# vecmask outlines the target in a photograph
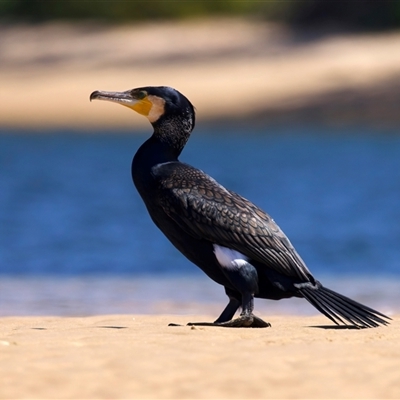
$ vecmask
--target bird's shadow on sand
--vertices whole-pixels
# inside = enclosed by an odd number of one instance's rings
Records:
[[[129,327],[123,326],[97,326],[97,328],[110,329],[126,329]]]
[[[306,326],[309,328],[313,328],[329,330],[358,330],[363,329],[359,327],[352,325],[339,325],[341,326],[335,325],[314,325],[310,326]]]

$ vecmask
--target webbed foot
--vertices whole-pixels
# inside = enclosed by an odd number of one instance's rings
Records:
[[[252,314],[247,315],[242,315],[238,318],[223,322],[195,322],[193,323],[189,322],[186,326],[208,326],[221,327],[244,328],[264,328],[271,327],[271,324]],[[169,326],[179,326],[181,325],[171,323]]]

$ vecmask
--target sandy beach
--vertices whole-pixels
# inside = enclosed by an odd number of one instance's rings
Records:
[[[57,24],[0,26],[1,39],[0,66],[0,127],[7,128],[51,129],[56,128],[119,129],[148,127],[146,119],[109,104],[89,104],[89,94],[95,90],[110,90],[121,91],[140,86],[169,85],[183,92],[196,106],[199,123],[210,121],[261,121],[265,122],[350,123],[354,122],[387,126],[399,122],[398,104],[399,100],[400,52],[400,32],[387,32],[374,34],[358,33],[295,32],[281,26],[253,20],[229,19],[212,19],[187,22],[164,22],[119,26]]]
[[[155,316],[104,315],[82,318],[40,317],[6,317],[0,319],[0,399],[107,399],[126,398],[147,399],[276,398],[338,398],[379,399],[400,397],[400,325],[398,315],[388,327],[363,330],[337,329],[323,316],[308,317],[274,316],[266,318],[272,325],[270,329],[233,329],[208,327],[166,326],[171,322],[183,324],[191,320],[211,320],[211,316],[181,316],[163,315]]]

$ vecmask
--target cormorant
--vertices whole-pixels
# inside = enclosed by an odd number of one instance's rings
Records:
[[[245,198],[225,188],[204,172],[178,160],[181,153],[195,125],[195,111],[190,101],[174,88],[163,87],[142,87],[122,92],[93,91],[89,99],[106,100],[126,106],[147,117],[154,129],[152,136],[139,148],[132,161],[132,175],[133,181],[146,206],[152,220],[178,250],[216,282],[224,286],[229,302],[215,323],[189,323],[189,325],[208,325],[226,327],[269,327],[268,323],[253,314],[254,297],[276,300],[293,297],[305,298],[318,310],[336,324],[350,325],[360,328],[374,327],[387,324],[389,317],[329,289],[323,286],[311,273],[286,236],[270,216]],[[241,311],[239,318],[232,319],[240,307]]]

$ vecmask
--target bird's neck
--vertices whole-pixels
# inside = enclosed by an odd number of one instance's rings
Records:
[[[177,148],[162,140],[157,136],[154,133],[147,141],[143,143],[136,153],[133,159],[131,172],[133,181],[137,189],[142,197],[147,196],[148,193],[152,193],[151,186],[153,185],[152,172],[153,167],[159,164],[178,160],[181,149]]]
[[[153,124],[154,132],[152,136],[139,148],[132,161],[132,177],[135,185],[141,194],[147,192],[148,186],[152,181],[152,168],[159,164],[174,161],[178,161],[178,158],[184,147],[190,135],[193,125],[191,121],[186,118],[175,118],[171,119],[163,119]]]
[[[180,154],[182,149],[178,149],[167,141],[160,140],[160,139],[157,135],[153,134],[150,138],[141,145],[134,157],[133,162],[140,170],[149,169],[158,164],[171,161],[176,161]]]
[[[165,153],[169,154],[177,159],[187,142],[193,127],[193,119],[186,115],[179,115],[172,118],[164,117],[154,123],[153,122],[154,132],[152,137],[154,141],[153,143],[159,141],[158,147],[162,148]]]

